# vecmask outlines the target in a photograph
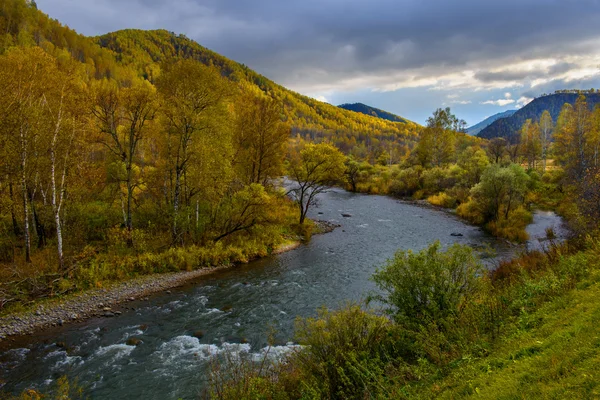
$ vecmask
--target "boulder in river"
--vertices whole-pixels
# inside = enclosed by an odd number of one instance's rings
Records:
[[[461,233],[451,233],[451,236],[456,237],[463,237],[463,234]]]
[[[127,345],[130,346],[137,346],[141,344],[142,342],[142,340],[138,338],[132,337],[130,337],[126,342]]]
[[[205,335],[205,331],[201,330],[198,330],[194,332],[193,335],[195,337],[198,339],[202,339]]]
[[[343,213],[341,214],[344,218],[348,218],[352,217],[352,215],[347,213]]]

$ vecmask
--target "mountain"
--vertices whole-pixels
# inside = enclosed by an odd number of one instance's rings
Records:
[[[490,125],[497,120],[503,118],[509,117],[513,115],[517,110],[507,110],[507,111],[499,113],[487,118],[479,123],[467,128],[467,133],[470,135],[476,135],[482,130]]]
[[[509,117],[499,119],[480,131],[478,135],[480,138],[491,139],[497,137],[509,138],[515,135],[521,128],[524,122],[528,119],[539,120],[543,112],[547,109],[555,122],[558,117],[563,106],[566,103],[574,104],[580,94],[585,95],[590,109],[600,102],[600,93],[588,91],[560,91],[553,94],[541,96],[535,99]]]
[[[111,33],[97,37],[88,37],[81,35],[38,10],[34,2],[23,0],[0,0],[0,51],[2,55],[10,46],[39,46],[58,59],[66,53],[84,65],[91,79],[112,79],[125,86],[134,74],[153,83],[159,74],[163,63],[183,58],[192,59],[218,69],[221,74],[237,84],[240,90],[257,94],[261,91],[282,103],[282,118],[290,123],[294,137],[299,135],[303,138],[317,141],[328,140],[345,152],[357,151],[362,154],[366,152],[375,158],[381,151],[389,151],[389,146],[393,145],[400,151],[408,151],[417,140],[419,125],[404,119],[399,123],[339,108],[296,93],[276,83],[245,66],[206,48],[184,36],[163,30],[146,31],[130,29]]]
[[[351,104],[343,104],[338,106],[340,108],[372,116],[386,120],[396,122],[404,123],[408,122],[407,120],[394,114],[360,103],[355,103]]]

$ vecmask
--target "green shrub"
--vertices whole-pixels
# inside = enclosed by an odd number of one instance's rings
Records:
[[[479,282],[478,276],[482,270],[482,265],[477,259],[470,247],[456,244],[452,246],[445,251],[441,251],[441,245],[438,241],[420,252],[406,251],[398,251],[394,258],[388,261],[384,268],[378,270],[372,278],[383,294],[372,294],[369,299],[379,301],[388,306],[387,311],[397,323],[411,327],[419,327],[426,321],[442,321],[450,317],[459,316],[465,305],[478,290]]]
[[[357,305],[349,305],[336,312],[320,309],[318,318],[299,319],[296,324],[296,337],[299,343],[306,346],[303,350],[291,356],[290,362],[297,368],[303,398],[335,398],[354,399],[375,398],[382,393],[386,373],[391,367],[390,363],[396,358],[396,341],[393,334],[393,326],[388,319],[363,310]]]

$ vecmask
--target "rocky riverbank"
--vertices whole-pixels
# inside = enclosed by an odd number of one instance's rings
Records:
[[[32,334],[36,331],[47,327],[58,326],[71,322],[81,321],[93,317],[116,317],[122,313],[117,309],[119,304],[142,298],[154,293],[174,288],[196,278],[204,276],[230,267],[228,265],[219,267],[202,269],[188,272],[149,275],[113,285],[107,288],[94,289],[73,295],[62,301],[58,300],[40,304],[31,310],[0,318],[0,342],[6,340],[11,336],[16,336]]]
[[[121,314],[119,307],[124,307],[123,303],[140,299],[155,293],[168,290],[182,285],[194,279],[233,267],[229,265],[216,267],[182,272],[144,276],[124,282],[114,284],[106,288],[94,289],[71,295],[63,300],[54,300],[42,303],[27,311],[15,313],[0,318],[0,344],[8,340],[12,337],[32,334],[36,331],[50,327],[61,326],[67,323],[81,321],[95,317],[104,317],[108,318],[117,317]],[[333,231],[338,225],[325,221],[315,221],[316,229],[315,235]],[[301,240],[286,242],[272,253],[279,254],[290,251],[301,245]]]

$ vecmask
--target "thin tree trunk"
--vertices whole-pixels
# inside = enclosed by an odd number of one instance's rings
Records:
[[[19,237],[21,232],[20,231],[17,220],[16,215],[15,207],[13,199],[14,199],[14,194],[13,185],[12,181],[9,181],[9,192],[11,208],[11,217],[12,221],[13,233],[15,237]]]
[[[21,127],[20,135],[21,147],[21,181],[22,199],[24,212],[23,216],[24,226],[25,257],[27,263],[31,263],[31,259],[30,255],[31,251],[30,238],[29,215],[26,175],[27,159],[27,141],[25,137],[25,133],[23,131],[24,127]]]
[[[127,188],[126,211],[126,228],[128,233],[126,243],[129,248],[133,247],[133,240],[132,233],[133,229],[132,222],[132,212],[133,192],[134,188],[133,187],[132,168],[131,161],[127,166]]]
[[[179,236],[177,222],[178,217],[179,213],[179,209],[181,193],[181,179],[182,171],[176,166],[175,186],[174,190],[173,207],[173,222],[172,239],[173,243],[179,242]]]
[[[66,164],[68,156],[68,149],[65,158],[65,164],[63,167],[62,177],[60,191],[60,199],[57,199],[56,168],[56,145],[61,127],[62,119],[62,96],[56,123],[55,130],[50,150],[51,166],[51,184],[52,188],[51,199],[52,207],[55,223],[57,239],[57,250],[59,261],[59,267],[64,270],[64,260],[63,245],[62,228],[60,216],[60,211],[62,204],[64,193],[64,188],[66,173]]]

